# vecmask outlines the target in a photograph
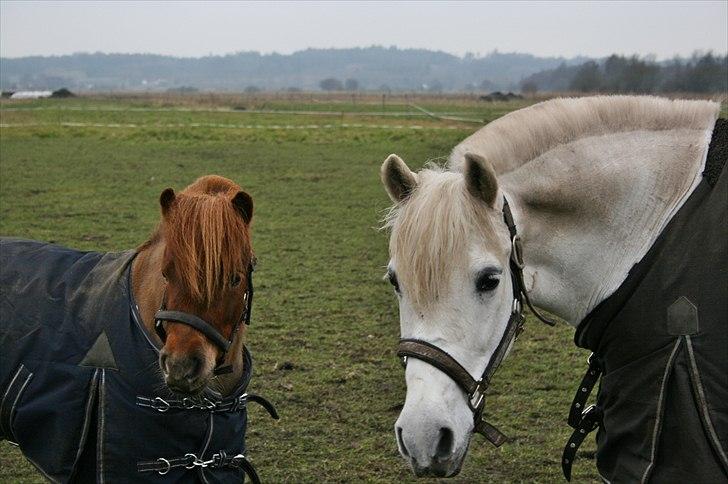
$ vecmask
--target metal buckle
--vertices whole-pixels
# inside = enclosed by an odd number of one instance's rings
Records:
[[[590,423],[586,430],[590,432],[599,426],[599,423],[597,419],[593,419],[593,414],[597,412],[597,407],[595,404],[591,404],[582,411],[580,425],[586,421]]]
[[[406,356],[402,356],[400,359],[400,363],[403,368],[406,369],[407,365],[408,357]]]
[[[468,403],[472,411],[477,411],[482,404],[484,397],[484,393],[485,392],[481,391],[482,380],[479,380],[476,384],[476,386],[472,393],[468,397]],[[475,403],[472,401],[475,400]]]
[[[164,475],[168,473],[171,469],[171,465],[169,461],[166,459],[161,457],[157,459],[157,461],[165,464],[166,465],[166,469],[160,470],[157,471],[159,475]]]
[[[521,314],[523,309],[520,301],[514,296],[514,298],[512,306],[512,314]]]
[[[524,267],[524,263],[522,253],[522,248],[520,236],[517,234],[512,237],[511,242],[511,258],[515,265],[522,271]]]

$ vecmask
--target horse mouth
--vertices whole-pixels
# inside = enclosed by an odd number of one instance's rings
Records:
[[[414,461],[411,462],[412,470],[416,477],[421,478],[451,478],[457,476],[461,471],[463,459],[461,459],[457,466],[453,469],[450,468],[450,465],[442,463],[435,463],[428,467],[421,467]]]
[[[171,391],[175,393],[186,397],[190,397],[197,396],[203,393],[206,386],[205,382],[196,386],[181,386],[174,383],[168,383],[167,385]]]

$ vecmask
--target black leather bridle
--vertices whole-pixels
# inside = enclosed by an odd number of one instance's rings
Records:
[[[253,259],[248,266],[247,283],[247,288],[243,297],[245,304],[241,316],[233,328],[229,337],[225,337],[210,323],[195,315],[181,311],[166,310],[166,289],[159,309],[155,314],[155,331],[163,343],[166,341],[166,332],[163,322],[168,321],[184,324],[191,327],[200,332],[221,350],[220,362],[213,371],[215,376],[232,372],[232,366],[222,364],[236,334],[242,324],[249,325],[251,320],[252,306],[254,290],[252,278],[255,264]]]
[[[504,359],[510,346],[522,331],[525,320],[523,313],[523,305],[524,301],[537,318],[552,327],[554,322],[540,314],[532,305],[523,280],[523,270],[524,266],[521,240],[517,233],[516,226],[507,200],[504,196],[502,214],[510,234],[511,250],[509,261],[513,291],[512,311],[504,333],[494,353],[479,380],[475,380],[460,363],[445,351],[426,341],[415,339],[400,339],[397,354],[406,366],[407,358],[415,358],[430,364],[447,375],[465,392],[469,406],[474,414],[474,432],[481,434],[497,447],[507,440],[505,435],[484,419],[484,396],[492,377]]]

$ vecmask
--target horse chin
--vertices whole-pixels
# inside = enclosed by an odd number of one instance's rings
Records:
[[[461,471],[466,453],[463,453],[463,455],[453,461],[447,462],[435,462],[428,467],[420,467],[414,459],[410,460],[410,465],[415,476],[419,478],[449,478],[456,477]]]
[[[201,395],[204,391],[207,386],[207,381],[202,383],[188,386],[183,386],[173,383],[167,383],[168,388],[174,393],[181,396],[188,397],[195,397]]]

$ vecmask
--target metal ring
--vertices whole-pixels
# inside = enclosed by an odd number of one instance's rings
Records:
[[[470,395],[468,395],[468,403],[472,411],[477,411],[480,407],[483,401],[485,392],[481,388],[482,381],[478,381],[476,387]],[[474,404],[473,401],[475,398],[476,402]]]
[[[166,401],[160,397],[156,397],[154,400],[155,403],[159,403],[163,406],[159,406],[155,405],[154,408],[160,412],[165,412],[171,408],[170,404]]]
[[[185,453],[185,457],[191,457],[194,459],[193,460],[190,464],[186,465],[185,464],[185,469],[192,469],[196,466],[199,459],[196,455],[191,453],[187,453],[186,455]]]
[[[161,457],[157,459],[157,462],[160,462],[165,464],[166,465],[166,469],[157,471],[159,475],[164,475],[168,473],[171,469],[171,465],[169,461],[166,459]]]

